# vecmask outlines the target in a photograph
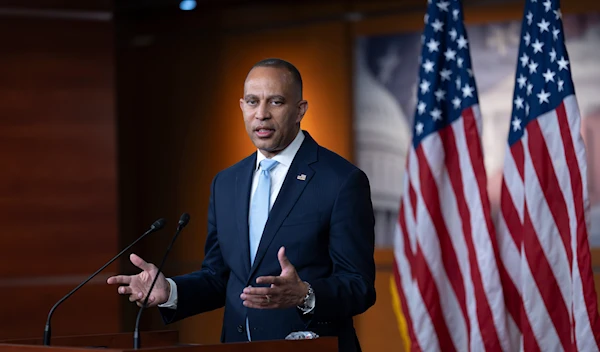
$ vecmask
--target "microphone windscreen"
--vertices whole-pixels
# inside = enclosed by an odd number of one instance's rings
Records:
[[[180,218],[179,223],[180,226],[183,227],[187,225],[190,219],[190,215],[187,213],[183,213]]]
[[[154,230],[158,230],[162,229],[165,225],[166,224],[166,220],[164,218],[160,218],[153,223],[151,227]]]

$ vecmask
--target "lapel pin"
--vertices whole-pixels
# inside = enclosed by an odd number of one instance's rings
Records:
[[[301,174],[297,176],[297,179],[303,181],[307,180],[306,179],[306,175],[305,174]]]

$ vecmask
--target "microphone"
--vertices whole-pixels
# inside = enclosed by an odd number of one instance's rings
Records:
[[[177,229],[167,249],[159,266],[155,277],[154,278],[149,290],[139,311],[136,320],[134,334],[134,349],[139,349],[141,341],[140,340],[139,328],[140,320],[143,311],[147,306],[149,298],[157,280],[162,270],[168,255],[175,241],[182,230],[188,223],[190,219],[190,215],[186,213],[183,213],[179,220]]]
[[[51,335],[51,319],[55,309],[79,289],[93,278],[118,258],[127,251],[134,245],[151,233],[155,232],[163,228],[166,222],[165,219],[162,218],[155,221],[145,233],[132,243],[120,252],[108,262],[90,276],[57,302],[51,309],[48,315],[47,320],[44,331],[43,341],[43,345],[48,346],[50,345]]]

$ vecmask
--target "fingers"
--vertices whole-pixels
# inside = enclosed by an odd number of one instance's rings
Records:
[[[122,286],[118,288],[118,293],[124,295],[129,295],[128,300],[131,302],[135,302],[141,307],[146,297],[144,293],[140,291],[137,291],[127,286]],[[151,295],[148,299],[148,303],[147,301],[148,306],[152,305],[156,299],[155,295]]]
[[[129,300],[132,302],[136,301],[141,300],[145,297],[144,296],[143,292],[136,290],[129,286],[120,286],[118,289],[118,293],[122,295],[129,295]]]
[[[118,289],[118,293],[122,295],[130,295],[134,294],[134,290],[129,286],[120,286]],[[136,293],[137,295],[137,292]]]
[[[143,293],[141,292],[139,292],[135,294],[130,294],[128,298],[130,302],[132,302],[141,301],[143,297]]]
[[[107,281],[108,284],[118,284],[129,285],[131,282],[132,278],[131,276],[123,275],[119,275],[117,276],[113,276],[108,278]]]
[[[278,308],[279,306],[278,300],[276,296],[274,296],[263,294],[258,295],[242,293],[240,297],[243,301],[243,305],[246,307],[251,308],[266,309]]]
[[[256,304],[262,305],[266,305],[272,303],[274,303],[271,297],[272,296],[264,295],[252,295],[241,293],[240,298],[245,302],[250,302]]]
[[[153,269],[153,265],[149,263],[148,263],[140,257],[135,254],[132,253],[130,256],[130,260],[135,266],[144,271],[149,271]]]
[[[277,289],[265,287],[247,287],[243,289],[243,294],[252,295],[259,295],[264,297],[266,295],[276,295],[279,293]]]
[[[282,285],[286,283],[286,279],[280,276],[261,276],[256,279],[257,284],[265,284],[278,285]]]
[[[144,272],[133,276],[121,275],[113,276],[107,279],[107,284],[117,284],[122,285],[117,288],[118,293],[122,295],[128,295],[128,300],[131,302],[136,302],[137,306],[142,306],[146,297],[146,295],[150,285],[148,278],[152,276],[152,271],[156,272],[156,268],[153,264],[148,263],[138,256],[134,254],[130,254],[130,259],[133,264]],[[159,303],[157,297],[165,295],[160,292],[158,296],[155,293],[156,290],[164,290],[159,281],[147,301],[148,306],[153,306]],[[161,300],[167,300],[161,298]]]
[[[282,293],[279,288],[265,287],[245,287],[239,297],[245,302],[251,303],[253,306],[256,305],[260,306],[261,308],[265,308],[269,306],[272,308],[276,308],[280,297]],[[247,307],[251,307],[245,304]]]
[[[130,302],[135,302],[141,307],[144,302],[145,298],[143,294],[141,292],[136,295],[130,295],[128,299],[129,299]],[[152,295],[148,300],[147,304],[150,305],[151,305],[152,302],[153,304],[154,298]]]

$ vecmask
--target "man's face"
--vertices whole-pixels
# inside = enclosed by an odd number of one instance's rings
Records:
[[[283,69],[268,67],[256,67],[249,72],[244,87],[244,96],[240,101],[240,107],[242,111],[246,130],[254,145],[267,157],[272,157],[288,146],[295,138],[299,129],[299,124],[307,109],[307,102],[301,99],[300,91],[293,83],[290,73]]]

